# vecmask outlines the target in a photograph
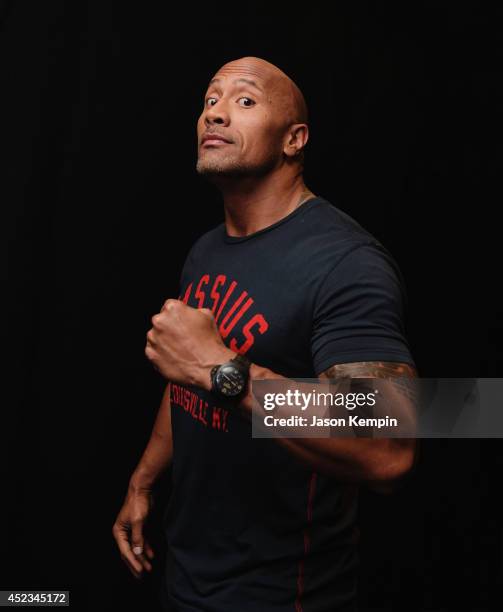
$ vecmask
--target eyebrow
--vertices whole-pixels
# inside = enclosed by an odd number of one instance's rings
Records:
[[[260,91],[263,91],[261,87],[254,81],[250,79],[244,78],[239,78],[234,81],[233,84],[244,83],[245,83],[254,87]],[[211,80],[209,84],[210,86],[218,82],[222,79],[217,78],[215,78]]]

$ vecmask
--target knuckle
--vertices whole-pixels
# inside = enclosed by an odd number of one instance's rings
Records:
[[[165,321],[165,312],[162,311],[152,316],[151,320],[153,327],[153,328],[157,328],[161,326]]]
[[[167,310],[170,310],[176,307],[176,306],[179,302],[179,300],[171,298],[170,298],[165,301],[163,308]]]

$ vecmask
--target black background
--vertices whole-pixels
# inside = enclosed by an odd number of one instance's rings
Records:
[[[138,584],[122,565],[110,533],[130,475],[146,443],[160,400],[163,383],[147,362],[142,351],[151,319],[168,297],[176,297],[181,266],[194,239],[224,219],[220,195],[195,174],[196,147],[195,128],[207,82],[224,62],[254,54],[277,64],[300,84],[311,110],[311,137],[306,156],[306,185],[353,216],[392,251],[406,277],[409,300],[407,331],[422,377],[502,376],[503,307],[499,296],[500,256],[497,216],[502,202],[493,192],[499,158],[493,147],[495,119],[492,113],[500,64],[498,15],[482,4],[408,3],[407,11],[393,3],[334,3],[330,11],[314,3],[298,8],[263,2],[161,8],[161,3],[41,2],[14,1],[0,3],[1,230],[3,389],[1,436],[1,588],[70,588],[74,610],[156,610],[155,593],[163,553],[158,521],[167,492],[167,480],[161,481],[151,534],[158,553],[156,573]],[[361,610],[489,609],[502,599],[501,448],[498,440],[426,440],[417,470],[394,496],[361,495]]]

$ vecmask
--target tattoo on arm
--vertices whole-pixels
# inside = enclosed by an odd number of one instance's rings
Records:
[[[405,396],[409,399],[415,402],[417,398],[417,385],[407,379],[418,377],[415,367],[405,363],[385,362],[370,361],[372,362],[356,362],[333,365],[318,376],[322,380],[327,379],[350,378],[386,378],[386,379],[398,377],[394,382],[394,386]]]

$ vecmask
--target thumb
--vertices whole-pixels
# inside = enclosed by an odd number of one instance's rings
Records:
[[[131,542],[133,553],[136,555],[141,555],[144,549],[143,526],[143,521],[136,521],[132,524],[131,535]]]

